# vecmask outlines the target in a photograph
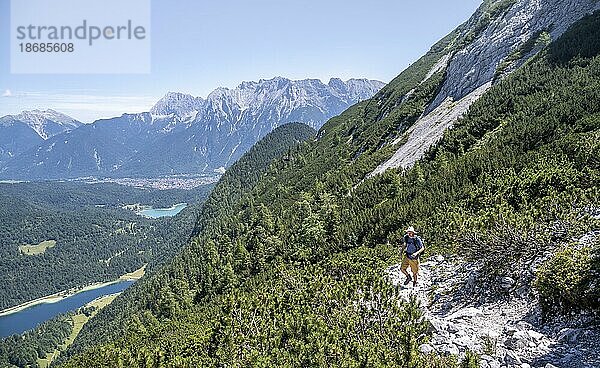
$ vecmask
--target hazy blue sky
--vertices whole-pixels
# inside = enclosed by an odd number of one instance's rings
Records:
[[[467,19],[480,4],[481,0],[450,1],[446,0],[234,0],[152,0],[152,17],[151,34],[152,48],[151,73],[139,75],[27,75],[10,73],[9,41],[10,0],[0,0],[0,116],[34,108],[54,108],[86,122],[127,112],[147,111],[155,101],[168,91],[180,91],[204,97],[217,86],[234,87],[242,81],[281,76],[293,79],[318,78],[327,81],[330,77],[351,78],[371,78],[388,82],[429,49],[431,45]]]

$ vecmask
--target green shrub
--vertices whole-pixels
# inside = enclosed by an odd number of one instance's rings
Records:
[[[419,361],[418,368],[476,368],[480,367],[479,363],[480,359],[478,355],[470,351],[466,351],[464,358],[460,361],[458,360],[457,356],[453,355],[446,356],[435,353],[426,354],[421,355]]]
[[[535,285],[539,292],[543,311],[547,315],[552,315],[558,313],[564,313],[577,310],[596,309],[600,308],[600,285],[598,285],[598,277],[600,270],[599,252],[600,248],[597,241],[594,246],[577,249],[571,246],[566,247],[555,254],[541,266],[537,273]]]
[[[419,368],[451,368],[458,367],[458,361],[455,355],[445,356],[434,353],[430,354],[424,355],[421,356],[421,360]]]
[[[469,350],[465,352],[465,356],[462,361],[460,366],[462,367],[460,368],[478,368],[479,366],[479,360],[480,360],[479,356],[475,353]]]

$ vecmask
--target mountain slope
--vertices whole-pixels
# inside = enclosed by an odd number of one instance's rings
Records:
[[[600,8],[600,2],[593,0],[572,1],[560,0],[528,1],[502,0],[504,1],[485,1],[472,18],[456,31],[457,35],[454,44],[459,43],[460,47],[448,47],[432,70],[445,68],[446,76],[435,97],[412,127],[395,138],[391,143],[399,147],[391,158],[377,167],[370,175],[378,174],[389,168],[406,168],[411,166],[433,145],[441,138],[445,130],[449,129],[490,86],[520,66],[553,40],[557,39],[569,26],[586,14]],[[457,40],[471,40],[465,45]]]
[[[264,175],[269,168],[273,160],[284,155],[290,160],[292,153],[298,150],[298,145],[314,136],[316,132],[311,128],[303,124],[289,123],[277,128],[266,136],[254,146],[226,171],[220,180],[200,211],[199,220],[194,229],[188,229],[197,233],[209,227],[217,226],[215,220],[221,221],[223,216],[231,214],[232,207],[226,204],[235,203],[247,196],[249,192]],[[102,329],[108,333],[100,338],[107,339],[116,338],[127,324],[132,310],[136,310],[141,314],[147,308],[161,304],[154,296],[161,294],[165,287],[151,281],[147,283],[138,283],[126,291],[131,297],[115,300],[115,307],[101,312],[102,317],[92,321],[80,334],[80,345],[73,346],[72,351],[78,351],[94,343],[97,338],[95,331]],[[110,327],[104,324],[109,323]],[[110,334],[115,331],[115,335]]]
[[[84,176],[143,177],[177,174],[192,174],[220,172],[234,162],[255,143],[279,125],[291,122],[302,122],[318,129],[327,119],[338,114],[350,106],[373,95],[383,86],[381,82],[363,79],[352,79],[345,82],[334,78],[327,84],[311,79],[296,81],[279,77],[255,82],[244,82],[234,89],[218,88],[205,99],[184,94],[169,92],[148,113],[128,114],[116,118],[100,120],[70,132],[49,139],[0,166],[0,177],[8,179],[50,179],[71,178]]]
[[[598,311],[597,271],[598,248],[583,245],[574,251],[570,241],[587,233],[597,237],[600,175],[600,104],[600,12],[581,20],[536,56],[482,94],[463,117],[420,161],[404,170],[390,169],[371,178],[363,179],[397,150],[390,143],[413,125],[432,102],[447,77],[444,68],[434,68],[449,48],[469,46],[473,36],[487,30],[472,28],[489,20],[486,9],[506,2],[486,2],[471,20],[433,47],[431,51],[370,100],[354,106],[322,127],[316,139],[272,164],[260,181],[241,200],[223,201],[221,210],[200,217],[195,236],[182,253],[159,273],[140,282],[141,287],[160,287],[143,311],[133,310],[119,340],[102,328],[89,332],[83,346],[90,346],[96,338],[105,342],[68,361],[65,366],[157,365],[246,366],[372,366],[457,367],[456,360],[434,353],[424,356],[417,349],[427,341],[429,330],[414,302],[398,305],[400,290],[390,284],[385,273],[386,266],[399,262],[398,241],[407,225],[415,225],[426,240],[428,254],[447,252],[458,256],[473,265],[463,288],[452,295],[460,305],[511,297],[519,292],[543,293],[544,318],[552,318],[553,313]],[[566,282],[572,295],[557,287],[531,289],[535,285],[551,284],[542,270],[562,261],[562,250],[576,254],[580,264]],[[597,351],[584,352],[570,359],[558,350],[553,357],[540,355],[527,363],[538,367],[561,360],[560,366],[593,366]],[[509,364],[519,348],[507,340],[499,351],[512,353],[492,358]],[[475,358],[462,347],[458,350],[470,366],[476,366]],[[526,0],[505,6],[499,17]],[[504,289],[505,278],[515,281]],[[98,320],[96,327],[110,322]],[[481,355],[485,341],[479,341]]]
[[[81,125],[81,123],[65,115],[49,109],[43,111],[37,110],[25,111],[17,115],[8,115],[0,118],[0,163],[18,155],[30,148],[40,144],[45,140],[61,133],[75,129]]]

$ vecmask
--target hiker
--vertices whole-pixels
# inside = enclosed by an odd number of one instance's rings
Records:
[[[401,266],[401,272],[407,277],[403,285],[408,285],[412,279],[413,281],[413,287],[417,287],[417,279],[419,268],[419,256],[424,251],[424,247],[422,239],[416,235],[416,231],[412,225],[406,229],[406,233],[403,238],[405,247],[404,250],[404,254]],[[414,276],[414,280],[407,271],[409,265]]]

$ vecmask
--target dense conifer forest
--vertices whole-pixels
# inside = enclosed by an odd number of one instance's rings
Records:
[[[70,182],[36,182],[32,183],[0,184],[0,282],[3,286],[0,290],[0,310],[60,291],[97,282],[113,280],[148,263],[150,268],[164,260],[172,257],[185,242],[198,210],[213,185],[202,186],[191,191],[173,190],[151,190],[135,188],[114,184],[90,184]],[[126,204],[139,203],[156,206],[169,205],[187,201],[192,205],[173,221],[169,219],[147,219],[120,207]],[[35,245],[48,240],[56,241],[56,245],[37,255],[28,255],[19,248],[24,245]]]

